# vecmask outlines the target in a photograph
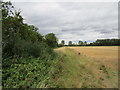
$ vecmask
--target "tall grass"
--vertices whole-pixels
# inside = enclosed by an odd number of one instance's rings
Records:
[[[63,55],[62,56],[61,60],[59,60],[59,64],[55,64],[61,67],[59,69],[56,65],[56,68],[52,69],[52,73],[53,72],[51,77],[52,79],[50,80],[54,82],[52,87],[67,88],[100,88],[113,87],[117,87],[117,73],[111,68],[107,66],[100,63],[101,62],[96,62],[96,61],[89,57],[87,57],[81,54],[82,55],[78,55],[78,53],[75,53],[72,49],[68,48],[64,48],[63,50],[62,48],[58,50],[55,50]],[[59,51],[60,50],[60,52]]]

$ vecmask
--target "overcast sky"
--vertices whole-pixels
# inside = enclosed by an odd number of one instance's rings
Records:
[[[118,3],[116,2],[14,2],[13,5],[14,5],[16,9],[20,9],[21,11],[21,13],[27,23],[30,24],[34,25],[39,28],[39,32],[44,35],[48,33],[55,33],[60,42],[61,40],[65,40],[67,44],[68,41],[79,42],[77,41],[81,40],[89,42],[92,42],[99,38],[118,38]]]

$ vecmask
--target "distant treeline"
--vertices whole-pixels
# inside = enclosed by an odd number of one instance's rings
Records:
[[[64,46],[120,46],[120,39],[97,39],[96,41],[88,44],[85,40],[84,42],[82,41],[78,41],[78,43],[77,44],[73,43],[71,42],[73,41],[69,41],[68,44],[69,45],[65,45],[65,41],[63,39],[61,42],[58,46],[60,47]]]
[[[119,46],[120,44],[120,39],[98,39],[94,42],[89,44],[89,45],[96,46]]]

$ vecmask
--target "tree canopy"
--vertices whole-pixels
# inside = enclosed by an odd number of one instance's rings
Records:
[[[63,39],[61,42],[61,43],[64,47],[65,42]]]
[[[50,33],[46,35],[45,34],[45,39],[47,44],[51,47],[54,48],[52,47],[57,47],[58,45],[58,40],[54,33]]]
[[[72,45],[72,41],[69,41],[68,44],[69,45],[71,46]]]
[[[33,25],[29,25],[23,21],[25,19],[21,16],[21,12],[16,10],[15,9],[11,2],[2,2],[2,10],[1,8],[2,14],[2,41],[3,57],[13,56],[17,55],[18,56],[33,56],[38,57],[42,56],[42,53],[46,51],[46,54],[47,53],[51,52],[50,49],[51,49],[50,47],[54,48],[55,47],[57,46],[57,39],[55,35],[56,34],[51,33],[46,35],[44,40],[44,36],[42,35],[38,32],[38,28]],[[48,49],[49,52],[47,52]],[[34,47],[36,48],[33,48]]]

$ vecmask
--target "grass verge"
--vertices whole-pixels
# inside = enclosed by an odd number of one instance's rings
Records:
[[[54,82],[53,88],[54,87],[65,88],[116,88],[117,86],[117,72],[114,72],[112,68],[108,67],[107,66],[100,63],[101,62],[96,62],[91,58],[87,57],[83,55],[79,55],[74,52],[73,51],[72,49],[68,48],[63,48],[65,49],[60,49],[55,51],[62,55],[62,57],[61,62],[60,60],[58,64],[55,64],[54,69],[52,69],[52,76],[55,76],[50,80]],[[59,68],[57,68],[57,66],[62,66]],[[60,72],[57,72],[58,71]]]

